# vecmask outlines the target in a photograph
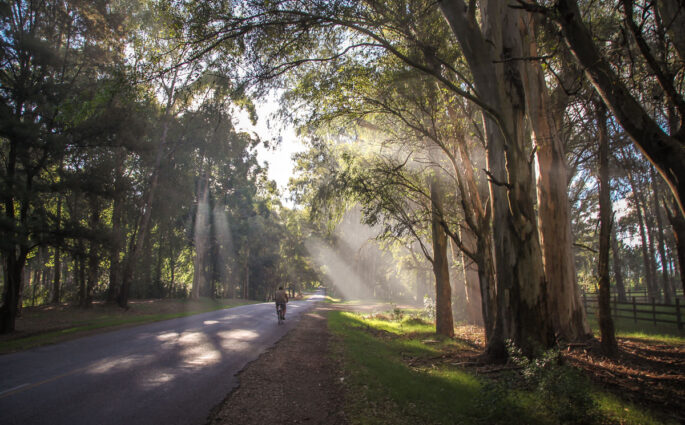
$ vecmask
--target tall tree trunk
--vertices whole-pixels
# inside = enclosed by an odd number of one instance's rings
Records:
[[[54,266],[52,297],[51,303],[56,305],[60,304],[61,294],[61,247],[62,241],[59,237],[54,249],[54,256],[53,260]],[[58,194],[58,199],[56,215],[56,221],[58,233],[61,227],[62,205],[62,196]]]
[[[519,61],[510,59],[522,56],[520,34],[517,27],[522,12],[509,8],[502,2],[483,2],[481,12],[483,30],[479,27],[475,11],[469,9],[462,0],[440,1],[439,6],[457,39],[468,63],[484,112],[487,146],[487,166],[489,170],[497,283],[498,311],[494,335],[488,344],[487,352],[490,357],[505,357],[504,339],[510,339],[528,355],[533,355],[541,348],[551,347],[554,341],[547,310],[547,291],[534,207],[532,171],[528,159],[530,155],[526,143],[524,118],[525,104]]]
[[[580,297],[580,292],[576,280],[575,261],[573,251],[573,237],[571,231],[570,206],[568,198],[568,171],[560,133],[540,62],[536,61],[525,61],[523,65],[524,69],[524,80],[527,115],[531,122],[536,149],[535,153],[537,185],[538,220],[546,280],[548,284],[548,309],[554,329],[558,337],[567,341],[585,340],[591,333]],[[539,57],[535,35],[533,14],[523,15],[525,23],[522,27],[524,52],[523,57]]]
[[[94,240],[90,240],[89,247],[87,269],[87,278],[85,300],[84,307],[88,308],[92,306],[93,297],[93,293],[97,280],[99,264],[98,243]],[[98,201],[95,196],[92,196],[90,201],[91,209],[89,224],[91,231],[96,232],[100,219],[100,206]]]
[[[464,140],[456,144],[463,167],[457,166],[455,161],[454,169],[462,198],[467,199],[471,208],[464,207],[464,212],[467,224],[475,236],[475,250],[465,246],[464,255],[468,251],[474,254],[471,260],[475,262],[478,280],[479,296],[481,302],[480,311],[485,329],[486,341],[488,345],[495,334],[495,330],[497,311],[497,282],[495,272],[495,261],[493,256],[490,209],[484,207],[478,185],[473,171],[474,167]],[[466,185],[461,183],[462,177]]]
[[[657,177],[653,167],[650,167],[650,174],[652,189],[652,199],[656,224],[656,241],[659,254],[662,272],[661,274],[662,280],[662,284],[664,295],[664,300],[666,304],[672,304],[672,298],[676,294],[671,287],[671,283],[668,271],[668,264],[669,260],[666,255],[663,220],[662,221],[660,200],[661,198],[659,186],[656,180]]]
[[[646,228],[646,223],[644,217],[641,197],[638,193],[637,185],[630,173],[628,175],[632,190],[637,215],[641,241],[641,249],[645,270],[645,281],[649,298],[653,298],[658,299],[658,294],[656,290],[655,275],[653,268],[653,262],[649,252],[649,243]]]
[[[675,206],[671,212],[671,208],[666,208],[669,221],[671,224],[674,238],[676,242],[677,252],[677,257],[681,280],[681,287],[685,293],[685,217]]]
[[[618,293],[618,298],[620,302],[627,302],[627,298],[626,293],[625,284],[622,271],[622,265],[621,256],[618,244],[617,237],[617,232],[613,231],[611,239],[611,245],[613,257],[613,268],[617,291]]]
[[[442,202],[436,179],[433,179],[430,185],[431,200],[432,208],[431,220],[433,251],[433,269],[435,277],[436,287],[436,333],[448,337],[454,337],[454,327],[451,303],[451,289],[449,275],[449,269],[447,253],[447,237],[442,224]]]
[[[600,191],[599,200],[600,214],[599,247],[598,277],[599,283],[599,322],[602,352],[609,357],[614,357],[617,352],[617,344],[615,336],[613,320],[611,316],[610,292],[609,257],[612,215],[612,208],[610,194],[608,140],[608,135],[606,127],[606,112],[603,105],[596,105],[597,115],[597,123],[599,131],[599,181]]]
[[[461,251],[460,255],[463,266],[463,272],[465,288],[466,307],[467,315],[469,322],[478,325],[483,325],[484,318],[479,276],[479,268],[475,261],[468,257],[465,252]],[[472,233],[468,230],[461,229],[460,234],[462,243],[473,252],[477,251],[476,239]]]
[[[9,239],[1,251],[5,274],[2,303],[0,307],[0,334],[10,333],[15,330],[16,318],[20,308],[20,301],[23,282],[24,270],[29,250],[24,233],[18,235],[11,233],[5,236]],[[2,196],[4,219],[13,224],[18,220],[25,224],[29,205],[27,199],[19,200],[15,198],[14,186],[16,185],[17,141],[10,140],[10,145],[4,161],[6,166],[4,180],[8,187],[2,189]],[[31,186],[31,178],[28,177],[26,194]],[[18,215],[16,210],[17,204],[20,204]]]

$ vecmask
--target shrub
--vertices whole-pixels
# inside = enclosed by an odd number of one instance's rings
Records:
[[[596,423],[598,416],[596,404],[591,395],[591,386],[588,380],[577,370],[563,363],[562,358],[558,349],[551,349],[546,351],[539,357],[532,359],[525,357],[519,348],[514,345],[511,341],[507,341],[507,345],[510,361],[521,368],[521,374],[525,382],[536,394],[538,408],[547,412],[560,424],[587,424]]]

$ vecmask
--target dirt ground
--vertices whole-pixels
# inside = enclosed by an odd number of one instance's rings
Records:
[[[582,346],[569,348],[565,356],[569,363],[586,371],[593,381],[626,399],[664,413],[681,423],[685,423],[685,352],[685,346],[660,344],[649,341],[618,337],[619,353],[616,359],[608,359],[602,355],[599,341],[593,340]]]
[[[308,313],[304,314],[297,326],[292,330],[272,348],[250,364],[239,375],[239,386],[209,415],[207,425],[220,425],[239,424],[244,425],[274,423],[281,424],[315,424],[342,425],[347,423],[343,410],[343,394],[340,382],[340,367],[330,354],[330,340],[325,313],[330,307],[321,304]]]

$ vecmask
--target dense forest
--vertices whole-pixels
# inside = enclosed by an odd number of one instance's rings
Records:
[[[509,339],[529,355],[562,341],[579,341],[590,335],[582,294],[599,292],[600,337],[607,355],[617,349],[608,305],[612,296],[625,301],[631,291],[644,290],[647,297],[669,304],[682,297],[685,250],[685,129],[685,12],[678,0],[598,2],[575,1],[318,1],[12,1],[2,6],[2,49],[0,138],[2,161],[2,283],[1,332],[11,332],[21,306],[71,301],[85,308],[97,298],[126,307],[130,297],[232,297],[267,299],[280,283],[297,290],[323,283],[346,297],[373,297],[432,305],[438,335],[453,336],[455,319],[484,325],[489,358],[503,358]],[[289,186],[296,208],[282,206],[278,189],[257,161],[255,146],[272,142],[235,129],[238,110],[248,111],[255,120],[254,103],[274,92],[280,97],[280,119],[294,123],[307,150],[296,155],[297,167]]]

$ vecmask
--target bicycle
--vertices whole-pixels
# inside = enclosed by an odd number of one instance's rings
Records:
[[[283,304],[278,303],[276,306],[277,316],[278,320],[278,324],[281,325],[285,319],[284,314],[284,308]]]

